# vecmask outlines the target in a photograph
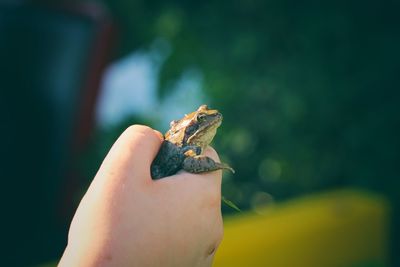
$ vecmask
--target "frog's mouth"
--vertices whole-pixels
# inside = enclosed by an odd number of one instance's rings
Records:
[[[217,113],[210,115],[207,117],[205,122],[195,125],[198,127],[194,132],[187,140],[187,143],[194,143],[203,147],[207,146],[211,142],[214,137],[216,133],[217,128],[221,125],[223,119],[222,114],[217,112]]]
[[[217,128],[221,125],[222,121],[223,118],[221,113],[217,112],[215,114],[209,115],[208,116],[205,120],[204,122],[200,123],[199,127],[196,132],[204,132],[208,130],[206,129],[213,128]]]

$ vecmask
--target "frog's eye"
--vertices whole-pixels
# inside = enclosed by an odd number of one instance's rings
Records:
[[[204,114],[200,114],[197,116],[197,120],[201,122],[205,120],[206,119],[206,115]]]

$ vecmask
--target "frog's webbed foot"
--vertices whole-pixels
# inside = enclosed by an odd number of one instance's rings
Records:
[[[192,173],[197,173],[208,172],[217,170],[221,169],[225,169],[230,171],[233,173],[235,172],[229,165],[222,163],[215,162],[214,160],[209,157],[203,155],[200,155],[196,156],[192,156],[186,157],[184,161],[183,160],[182,168],[186,171]]]

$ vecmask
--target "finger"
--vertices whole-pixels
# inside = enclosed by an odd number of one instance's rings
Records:
[[[150,166],[158,151],[162,142],[162,136],[159,132],[155,131],[149,127],[140,125],[133,125],[125,130],[114,144],[105,159],[100,169],[103,170],[105,169],[109,171],[116,172],[120,174],[126,174],[125,177],[130,176],[135,172],[135,179],[151,179],[150,174]]]
[[[189,185],[195,188],[202,188],[202,190],[207,191],[212,196],[206,197],[210,199],[215,199],[215,202],[218,203],[220,202],[221,192],[222,172],[221,170],[212,171],[201,173],[190,173],[183,171],[178,172],[177,176],[170,176],[178,180],[182,179],[185,180],[185,186]],[[220,162],[219,156],[215,150],[211,147],[207,147],[202,155],[209,157],[215,161]]]
[[[181,170],[176,174],[163,179],[155,180],[153,184],[155,189],[159,188],[160,192],[168,192],[173,195],[179,196],[179,201],[186,203],[192,203],[193,207],[210,210],[214,214],[220,215],[221,199],[221,189],[222,171],[220,170],[201,173],[191,173]],[[218,155],[213,148],[208,148],[204,151],[203,155],[207,156],[218,162],[220,161]]]
[[[212,181],[215,185],[219,187],[219,191],[220,190],[222,181],[222,170],[217,170],[219,171],[214,171],[206,173],[204,174],[210,177],[211,183]],[[211,158],[216,162],[220,163],[220,161],[219,157],[217,153],[212,147],[208,146],[203,153],[206,156]]]
[[[153,130],[160,140],[163,141],[164,139],[163,134],[160,132],[156,130]]]
[[[220,162],[220,160],[219,156],[213,147],[209,146],[207,146],[203,153],[206,156],[211,157],[214,161],[219,162]]]

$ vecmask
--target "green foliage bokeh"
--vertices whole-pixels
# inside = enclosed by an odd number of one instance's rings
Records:
[[[400,185],[397,163],[398,158],[400,117],[398,113],[399,91],[398,62],[400,62],[399,6],[397,1],[264,1],[260,0],[216,1],[152,1],[104,0],[120,30],[117,58],[139,49],[146,49],[157,39],[164,39],[171,47],[171,52],[162,66],[159,81],[158,95],[161,100],[170,93],[171,86],[186,69],[197,68],[204,76],[204,89],[210,100],[209,106],[220,110],[224,115],[224,121],[213,144],[224,161],[232,165],[237,172],[224,178],[223,194],[243,209],[251,209],[259,205],[316,191],[346,186],[357,186],[387,195],[393,206],[393,225],[400,223],[398,191]],[[393,251],[400,246],[393,237]],[[235,212],[223,205],[224,213]],[[393,236],[400,235],[393,226]]]
[[[399,96],[396,69],[400,56],[396,46],[399,42],[397,5],[394,1],[380,2],[355,2],[340,1],[321,3],[317,1],[205,1],[201,2],[183,1],[121,1],[105,1],[121,30],[119,52],[120,56],[139,48],[146,47],[157,38],[163,38],[171,44],[171,54],[162,67],[160,75],[159,97],[163,98],[168,92],[169,86],[185,69],[195,66],[203,73],[205,82],[204,88],[211,99],[211,106],[219,109],[224,115],[224,122],[214,143],[218,151],[237,169],[237,174],[227,179],[225,190],[227,195],[244,207],[250,207],[255,192],[267,192],[275,198],[280,199],[319,189],[348,185],[356,185],[381,191],[393,196],[395,188],[399,186],[397,170],[395,162],[399,145],[398,132],[397,100]]]

